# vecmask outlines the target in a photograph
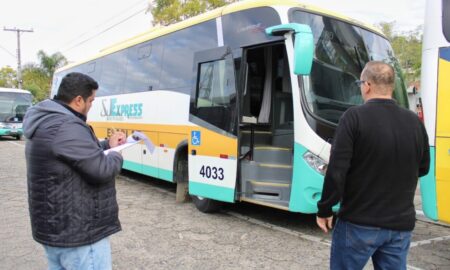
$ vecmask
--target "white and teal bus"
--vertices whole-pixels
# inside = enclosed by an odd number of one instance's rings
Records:
[[[215,211],[221,202],[233,203],[243,201],[295,212],[313,213],[317,211],[316,203],[320,198],[333,135],[340,116],[349,107],[363,103],[359,88],[355,85],[366,62],[373,60],[385,61],[398,68],[391,46],[384,35],[372,27],[341,15],[290,0],[267,0],[263,1],[241,1],[175,24],[147,32],[105,50],[91,59],[64,67],[55,74],[51,93],[56,94],[61,78],[66,74],[74,71],[86,73],[97,80],[100,86],[88,119],[100,138],[107,137],[113,127],[129,133],[134,130],[144,132],[157,147],[151,154],[143,144],[130,147],[123,152],[125,169],[178,184],[177,197],[187,187],[196,207],[203,212]],[[399,103],[407,107],[406,91],[401,77],[397,77],[395,97]]]
[[[450,223],[450,105],[450,13],[450,0],[436,0],[432,1],[427,1],[423,45],[422,50],[422,66],[421,77],[423,107],[424,113],[423,115],[425,124],[429,137],[431,161],[430,172],[427,176],[422,178],[420,182],[420,186],[422,197],[423,210],[426,216],[434,220],[438,220]]]
[[[31,106],[33,98],[31,93],[26,90],[6,88],[0,88],[0,136],[8,136],[16,138],[18,140],[20,140],[23,134],[22,125],[23,118],[27,109]]]

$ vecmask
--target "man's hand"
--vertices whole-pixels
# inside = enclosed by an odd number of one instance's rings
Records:
[[[126,136],[125,133],[118,131],[117,131],[113,133],[109,139],[109,144],[110,148],[111,148],[124,144],[126,140]]]
[[[326,218],[322,218],[317,216],[316,218],[316,222],[319,227],[326,233],[328,233],[329,232],[327,231],[332,229],[333,216],[328,217]]]

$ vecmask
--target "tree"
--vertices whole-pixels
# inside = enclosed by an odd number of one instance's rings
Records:
[[[422,40],[422,36],[421,25],[416,29],[412,31],[397,33],[395,31],[395,22],[382,22],[378,25],[382,31],[390,41],[392,45],[395,55],[399,62],[402,69],[404,70],[405,80],[408,84],[412,82],[420,79],[421,63]]]
[[[52,78],[54,73],[56,69],[63,66],[67,64],[67,59],[59,52],[57,52],[51,55],[47,55],[43,50],[40,50],[37,55],[40,62],[39,66],[46,74],[49,78]]]
[[[395,23],[394,21],[390,22],[380,22],[378,25],[381,30],[388,39],[388,40],[392,41],[393,37],[393,34]]]
[[[148,12],[149,10],[153,16],[153,25],[168,25],[200,14],[205,12],[225,5],[231,3],[238,1],[236,0],[155,0],[153,4],[149,4]]]
[[[51,55],[46,54],[43,50],[40,50],[37,55],[39,60],[39,64],[31,63],[25,65],[22,70],[23,89],[29,90],[33,94],[35,103],[49,97],[51,84],[54,72],[58,68],[67,64],[67,60],[61,53],[57,52]],[[7,66],[0,69],[0,87],[16,88],[17,86],[16,71],[12,68]]]
[[[17,79],[16,71],[12,68],[10,66],[6,66],[0,69],[0,87],[11,88],[16,88],[18,84],[17,83]]]
[[[23,88],[29,90],[33,95],[35,103],[36,102],[43,100],[49,97],[49,91],[51,84],[51,77],[49,77],[46,71],[40,67],[35,64],[28,64],[23,68],[22,72]]]

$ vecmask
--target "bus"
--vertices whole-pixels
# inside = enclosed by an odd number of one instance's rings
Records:
[[[27,110],[32,104],[33,99],[32,95],[29,91],[20,89],[2,88],[0,86],[0,136],[10,136],[16,138],[17,140],[21,140],[23,134],[22,125],[23,118]]]
[[[216,211],[222,203],[248,202],[293,212],[316,213],[330,152],[332,138],[340,116],[350,107],[364,103],[356,83],[366,62],[377,59],[392,64],[397,70],[395,97],[399,104],[408,108],[406,90],[391,45],[382,33],[371,26],[338,14],[291,0],[266,0],[262,1],[240,1],[169,26],[154,29],[103,50],[93,58],[61,68],[54,75],[52,94],[56,93],[62,77],[70,72],[82,72],[96,79],[100,86],[88,117],[90,123],[100,138],[107,138],[113,128],[129,133],[136,130],[143,132],[157,147],[152,154],[141,144],[123,150],[124,162],[123,168],[177,184],[177,198],[186,198],[190,195],[195,206],[202,212]]]
[[[450,105],[449,107],[450,98],[450,0],[438,0],[434,1],[427,1],[425,16],[424,32],[422,52],[422,67],[421,76],[423,111],[424,122],[429,137],[431,162],[429,174],[421,179],[420,184],[422,199],[423,211],[426,216],[436,221],[441,221],[450,223]]]

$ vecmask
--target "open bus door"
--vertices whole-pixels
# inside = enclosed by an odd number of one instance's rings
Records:
[[[189,192],[197,208],[203,212],[211,212],[218,209],[220,202],[235,202],[238,156],[237,121],[237,111],[235,73],[233,58],[229,47],[220,47],[204,51],[197,52],[194,56],[194,62],[195,86],[191,93],[189,121],[194,125],[191,130],[189,145],[188,165],[189,169]]]

